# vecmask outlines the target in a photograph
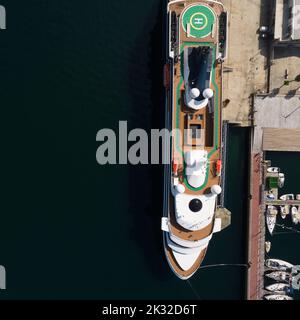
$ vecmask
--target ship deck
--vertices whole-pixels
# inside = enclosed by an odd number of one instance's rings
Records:
[[[212,3],[201,5],[201,14],[198,7],[197,11],[192,8],[184,11],[182,7],[183,3],[175,3],[170,5],[170,11],[176,12],[177,16],[181,14],[180,28],[179,55],[179,59],[173,63],[172,82],[171,86],[173,103],[172,110],[172,129],[179,129],[182,133],[186,128],[186,119],[187,115],[191,114],[196,118],[201,119],[201,127],[203,128],[204,144],[204,149],[207,150],[209,163],[204,184],[198,188],[194,188],[188,184],[187,179],[185,175],[184,152],[189,149],[183,136],[175,135],[173,142],[172,160],[179,163],[179,182],[185,186],[187,194],[194,195],[201,195],[209,192],[212,185],[220,185],[220,177],[215,176],[215,165],[217,160],[221,159],[221,100],[222,102],[221,89],[222,75],[221,64],[216,63],[218,51],[217,25],[216,20],[223,11],[223,7],[216,3]],[[213,60],[211,74],[211,88],[214,92],[214,112],[210,113],[207,107],[195,112],[188,109],[184,102],[184,49],[190,47],[200,47],[200,46],[212,48]],[[170,224],[171,232],[176,236],[185,240],[196,241],[204,238],[208,236],[212,233],[213,223],[199,231],[193,232],[186,230],[178,225],[176,221],[172,196],[170,196]],[[201,25],[195,28],[192,26],[195,19]],[[191,21],[189,31],[185,26],[187,21]],[[186,1],[187,5],[193,4],[193,1]]]
[[[166,253],[168,260],[172,263],[172,267],[176,273],[181,275],[181,277],[185,278],[189,278],[191,274],[193,274],[197,271],[205,257],[207,250],[207,249],[202,250],[200,254],[195,263],[191,269],[187,271],[182,270],[178,265],[174,256],[173,255],[172,250],[168,247],[167,246]]]

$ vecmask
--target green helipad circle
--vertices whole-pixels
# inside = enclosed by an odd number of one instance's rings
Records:
[[[186,33],[188,29],[188,23],[189,25],[189,30],[190,36],[197,38],[203,38],[208,36],[212,32],[213,26],[216,20],[215,15],[211,8],[207,6],[203,5],[192,5],[185,10],[182,15],[182,27]]]

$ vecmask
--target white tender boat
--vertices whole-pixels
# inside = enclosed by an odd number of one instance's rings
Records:
[[[266,295],[263,297],[267,300],[281,300],[279,301],[288,300],[293,300],[293,298],[287,295],[273,294],[271,295]]]
[[[279,173],[280,172],[280,168],[276,167],[269,167],[267,170],[267,172],[272,173]]]
[[[271,242],[270,241],[266,241],[265,243],[265,247],[266,253],[269,253],[271,249]]]
[[[282,188],[284,186],[285,180],[285,175],[283,173],[279,173],[278,186],[280,188]]]
[[[290,289],[290,285],[285,283],[274,283],[276,284],[269,285],[265,287],[266,290],[276,293],[280,294],[284,294]]]
[[[295,220],[296,220],[295,224],[296,224],[300,223],[300,206],[298,206],[297,213],[295,213]]]
[[[285,219],[286,217],[290,212],[289,206],[287,205],[283,206],[280,206],[280,212],[282,219]]]
[[[267,267],[273,270],[277,270],[286,271],[289,269],[293,268],[295,266],[290,263],[283,260],[277,259],[267,259],[265,263]]]
[[[271,236],[273,233],[275,228],[278,211],[276,207],[274,206],[268,206],[267,208],[266,219],[267,227]]]
[[[275,200],[275,195],[271,192],[273,191],[269,192],[266,196],[267,199],[270,200]]]
[[[266,276],[266,277],[274,280],[279,282],[280,281],[288,281],[290,279],[291,275],[291,274],[285,271],[274,271],[272,272],[264,275]]]
[[[295,199],[294,194],[284,194],[286,195],[282,195],[280,198],[280,200],[286,201],[289,200],[294,200]]]
[[[300,221],[300,211],[299,213],[297,207],[293,206],[291,210],[291,212],[292,222],[297,225]]]

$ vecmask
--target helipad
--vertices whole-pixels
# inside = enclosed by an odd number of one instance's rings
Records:
[[[210,35],[213,29],[214,24],[216,19],[213,10],[207,6],[203,5],[192,5],[185,10],[182,15],[182,27],[186,33],[189,25],[189,32],[191,37],[200,38],[204,38]]]

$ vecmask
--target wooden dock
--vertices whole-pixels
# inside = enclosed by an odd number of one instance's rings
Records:
[[[263,128],[263,151],[279,151],[300,152],[300,129],[288,129],[268,128]]]
[[[285,200],[287,201],[281,200],[266,200],[266,205],[283,206],[287,205],[294,206],[300,206],[300,201],[298,200]]]

